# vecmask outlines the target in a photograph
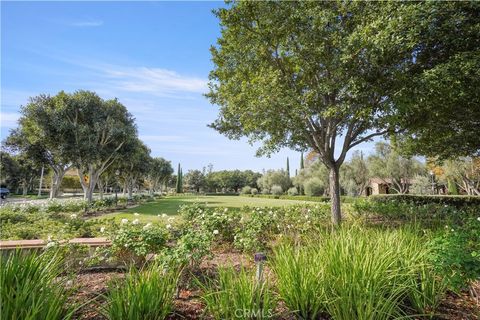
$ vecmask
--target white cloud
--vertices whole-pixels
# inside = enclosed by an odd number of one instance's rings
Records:
[[[83,21],[78,21],[70,22],[69,25],[75,27],[97,27],[102,26],[104,22],[101,20],[85,20]]]
[[[20,117],[19,113],[13,112],[0,112],[0,121],[1,127],[6,128],[11,128],[16,127],[18,118]]]
[[[193,93],[200,94],[207,92],[207,80],[202,78],[192,76],[182,75],[174,71],[160,68],[140,67],[105,66],[97,68],[102,71],[105,77],[111,80],[111,83],[121,90],[132,92],[146,93],[158,96],[177,96],[183,93],[189,94]],[[185,99],[189,96],[183,96]]]

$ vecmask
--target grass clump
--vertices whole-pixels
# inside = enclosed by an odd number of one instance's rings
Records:
[[[49,251],[41,253],[27,253],[19,251],[15,251],[7,257],[2,257],[0,264],[1,302],[1,319],[43,320],[44,319],[70,319],[74,311],[74,304],[67,304],[68,293],[63,278],[60,278],[63,264],[63,260],[61,256],[55,252]]]
[[[267,280],[257,282],[253,273],[243,268],[238,272],[232,267],[227,268],[220,268],[218,271],[218,279],[214,280],[210,280],[205,284],[200,284],[204,292],[203,299],[206,305],[206,310],[212,315],[214,319],[265,319],[272,318],[275,312],[276,302]]]
[[[129,273],[125,279],[115,280],[110,283],[110,288],[106,298],[106,304],[103,310],[103,314],[110,320],[134,320],[138,319],[149,320],[161,320],[166,318],[173,310],[173,301],[177,286],[180,273],[179,268],[174,267],[163,269],[156,265],[140,270],[131,268]]]
[[[296,312],[303,319],[317,318],[323,312],[338,320],[359,319],[390,319],[406,316],[408,312],[419,314],[432,314],[444,291],[441,280],[433,273],[428,261],[428,249],[413,231],[405,230],[375,230],[356,227],[346,227],[328,233],[324,233],[313,243],[300,248],[290,245],[283,245],[276,249],[273,267],[277,278],[280,297],[292,311]]]

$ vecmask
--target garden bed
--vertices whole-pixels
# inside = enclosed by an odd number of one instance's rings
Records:
[[[98,308],[98,304],[105,303],[104,299],[98,299],[98,296],[107,293],[107,283],[115,278],[123,278],[126,274],[122,271],[105,270],[101,271],[82,273],[78,274],[74,281],[78,287],[78,291],[72,299],[83,303],[86,301],[94,299],[91,303],[87,304],[76,313],[74,319],[89,320],[105,320],[106,318],[99,314]],[[450,291],[442,301],[438,309],[438,316],[434,319],[451,320],[475,320],[480,318],[480,298],[471,296],[470,292],[466,291],[462,291],[458,295]],[[180,288],[179,295],[174,301],[174,314],[169,317],[169,319],[203,319],[205,314],[205,306],[201,299],[201,291],[197,288]],[[218,252],[213,258],[205,261],[200,271],[207,273],[212,273],[212,267],[220,265],[228,266],[231,261],[238,265],[238,261],[242,260],[246,262],[246,265],[252,265],[252,261],[244,255],[236,253]],[[295,318],[284,311],[283,316],[274,318],[281,320],[290,320]],[[472,283],[472,287],[476,292],[480,292],[480,281]],[[281,304],[278,309],[281,313],[282,306]]]

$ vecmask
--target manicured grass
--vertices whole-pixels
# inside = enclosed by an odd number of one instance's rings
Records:
[[[158,215],[166,214],[177,219],[176,215],[179,208],[185,204],[200,203],[204,203],[209,207],[216,207],[239,208],[244,206],[261,207],[279,207],[291,205],[305,202],[303,201],[291,200],[273,199],[230,196],[174,196],[162,198],[154,202],[149,202],[133,208],[123,210],[125,211],[108,214],[98,218],[100,219],[109,218],[114,218],[118,221],[125,218],[131,220],[137,218],[142,222],[155,222],[159,221]],[[134,212],[140,214],[140,216],[133,216]]]

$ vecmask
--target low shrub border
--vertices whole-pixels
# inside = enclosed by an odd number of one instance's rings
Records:
[[[397,194],[393,194],[389,195],[373,195],[369,198],[374,201],[381,202],[389,202],[393,201],[419,205],[432,204],[440,204],[452,206],[459,208],[466,206],[472,206],[470,205],[480,206],[480,196],[447,195],[419,195]]]
[[[271,199],[295,200],[302,201],[324,202],[329,202],[331,198],[324,196],[305,196],[299,195],[295,196],[287,195],[280,195],[258,194],[254,195],[250,194],[241,194],[241,196],[250,197],[266,198]],[[350,203],[354,201],[355,197],[345,196],[341,196],[341,198],[342,202],[346,203]]]

